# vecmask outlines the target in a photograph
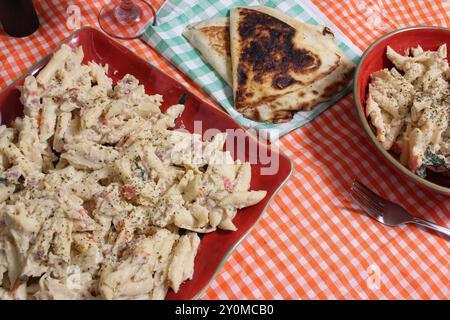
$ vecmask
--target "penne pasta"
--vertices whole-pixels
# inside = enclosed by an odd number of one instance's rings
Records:
[[[25,116],[14,121],[13,127],[0,126],[0,299],[164,299],[169,289],[178,292],[182,283],[193,278],[195,258],[200,244],[198,233],[212,232],[217,229],[236,230],[233,220],[239,209],[256,203],[264,198],[266,191],[249,191],[251,176],[250,165],[233,160],[230,153],[222,150],[227,136],[221,132],[205,143],[200,135],[174,129],[176,120],[183,113],[184,105],[178,104],[169,106],[164,113],[160,109],[163,99],[160,95],[148,95],[135,77],[126,75],[114,85],[107,74],[108,68],[93,62],[82,64],[83,51],[63,45],[37,77],[28,76],[21,91],[21,100],[25,108]],[[27,281],[31,276],[37,281]]]

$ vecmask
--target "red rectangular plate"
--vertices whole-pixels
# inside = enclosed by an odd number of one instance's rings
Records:
[[[145,87],[147,94],[160,94],[164,97],[163,110],[173,104],[177,104],[181,96],[186,93],[185,109],[177,124],[192,132],[194,128],[194,121],[202,121],[202,133],[208,129],[214,128],[220,131],[237,130],[241,133],[231,138],[235,142],[239,139],[246,138],[245,150],[241,153],[240,160],[258,159],[252,166],[251,190],[267,190],[267,196],[257,205],[240,210],[233,221],[238,230],[234,232],[220,230],[205,235],[202,239],[195,262],[195,269],[193,279],[184,283],[177,294],[169,290],[166,299],[189,299],[198,298],[206,289],[233,250],[258,222],[269,202],[287,181],[292,173],[292,163],[288,158],[262,143],[257,143],[255,139],[246,132],[225,113],[210,105],[188,92],[186,88],[174,79],[139,57],[101,32],[93,28],[87,27],[77,31],[63,41],[73,47],[83,46],[84,62],[91,61],[109,65],[109,75],[115,82],[123,77],[127,73],[135,76]],[[26,75],[36,73],[51,59],[51,55],[44,58],[0,94],[0,111],[2,118],[2,123],[8,124],[16,117],[22,115],[23,108],[19,100],[20,95],[17,86],[22,85]],[[268,154],[270,159],[275,159],[278,169],[276,173],[271,175],[261,175],[261,168],[274,167],[274,163],[263,161],[256,154]],[[231,151],[234,156],[239,154],[234,146]],[[253,141],[257,148],[251,147],[249,141]],[[228,138],[226,146],[232,145],[230,140]]]

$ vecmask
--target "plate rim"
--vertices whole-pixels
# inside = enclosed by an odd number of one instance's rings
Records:
[[[382,41],[396,34],[413,30],[422,30],[431,29],[442,30],[450,32],[450,28],[439,26],[414,26],[410,27],[407,27],[394,30],[382,36],[372,43],[364,52],[355,70],[354,77],[353,92],[355,105],[361,122],[366,132],[376,147],[388,161],[404,174],[411,178],[416,183],[438,192],[442,195],[450,196],[450,188],[445,187],[432,182],[420,177],[405,167],[395,158],[381,146],[370,127],[366,117],[362,110],[364,109],[359,102],[360,98],[357,86],[358,86],[358,77],[362,63],[363,63],[366,57],[372,50],[376,46]]]
[[[289,180],[293,174],[294,168],[292,164],[292,161],[289,157],[288,159],[291,165],[290,172],[280,185],[274,192],[261,212],[256,220],[228,251],[226,253],[221,260],[218,265],[211,278],[208,282],[191,300],[198,300],[206,291],[210,287],[212,283],[217,277],[224,265],[228,260],[231,255],[248,235],[249,235],[260,221],[265,214],[268,207],[271,203],[273,199],[277,196],[280,191],[286,184]]]
[[[251,232],[260,221],[265,214],[267,209],[273,200],[290,179],[292,177],[294,170],[293,160],[285,153],[278,148],[276,150],[269,144],[261,142],[246,129],[233,119],[230,115],[220,108],[216,108],[202,98],[195,94],[182,83],[157,66],[152,64],[148,61],[106,34],[94,27],[90,26],[82,26],[58,42],[55,48],[51,50],[23,73],[2,90],[0,92],[1,95],[12,87],[18,82],[30,74],[36,68],[42,67],[47,59],[56,52],[63,43],[65,43],[83,30],[90,29],[94,32],[98,32],[112,40],[149,66],[156,69],[165,75],[177,82],[181,87],[201,101],[206,104],[208,108],[213,108],[218,111],[219,111],[237,125],[237,127],[245,131],[249,139],[256,141],[258,145],[263,144],[266,148],[288,160],[290,167],[289,173],[273,193],[262,210],[255,221],[235,243],[231,247],[223,256],[217,266],[214,272],[208,281],[190,300],[198,300],[206,291],[217,277],[219,273],[231,255],[242,242]]]

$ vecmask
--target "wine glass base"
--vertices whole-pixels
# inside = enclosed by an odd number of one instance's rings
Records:
[[[129,24],[136,23],[140,21],[142,16],[142,9],[138,6],[136,5],[132,7],[130,11],[125,10],[120,6],[116,6],[114,13],[116,20],[120,23]]]
[[[98,16],[99,26],[104,32],[113,37],[121,39],[136,39],[143,35],[147,27],[151,24],[156,25],[156,13],[153,7],[145,1],[135,1],[133,3],[133,7],[129,10],[123,9],[120,5],[120,1],[113,1],[102,8]]]

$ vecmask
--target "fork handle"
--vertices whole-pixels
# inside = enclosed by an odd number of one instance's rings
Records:
[[[450,231],[449,229],[436,224],[416,217],[413,217],[412,222],[416,224],[427,228],[432,229],[446,235],[446,236],[450,237]]]

